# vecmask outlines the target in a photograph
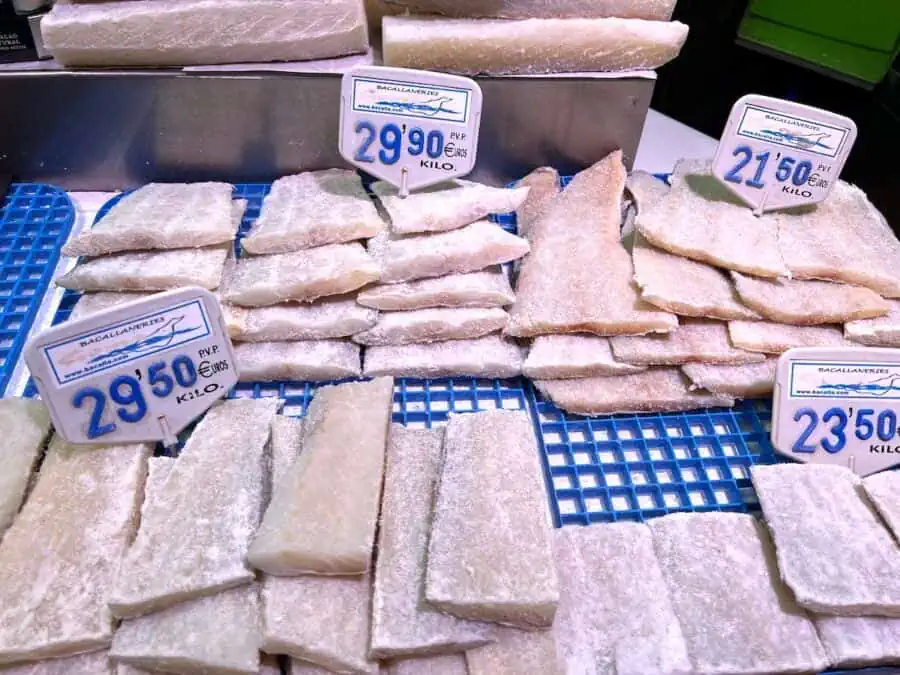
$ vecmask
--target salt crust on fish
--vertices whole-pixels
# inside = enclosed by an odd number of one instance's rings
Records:
[[[131,301],[145,299],[153,293],[135,293],[102,291],[100,292],[85,293],[80,296],[69,317],[70,321],[77,320],[104,310],[112,308]]]
[[[386,235],[380,235],[369,241],[369,251],[381,267],[381,282],[392,283],[477,271],[495,265],[513,261],[529,253],[528,241],[507,232],[497,225],[485,220],[481,220],[456,230],[434,234],[392,238]]]
[[[548,167],[540,167],[530,173],[518,182],[518,186],[530,188],[526,198],[516,211],[517,233],[521,236],[528,238],[533,225],[541,219],[549,208],[561,190],[560,177],[555,169]]]
[[[190,600],[249,583],[255,577],[245,561],[249,542],[259,520],[264,496],[263,463],[272,421],[280,404],[277,399],[233,399],[214,405],[193,431],[159,491],[160,499],[168,508],[155,510],[143,522],[136,538],[124,559],[109,604],[116,617],[129,618],[157,611]]]
[[[774,354],[780,354],[794,347],[837,347],[854,346],[845,339],[840,327],[831,325],[799,326],[767,321],[731,321],[728,325],[729,334],[733,345],[744,350]]]
[[[455,179],[413,192],[405,197],[400,197],[398,187],[382,181],[373,184],[372,189],[391,218],[391,232],[399,235],[448,231],[473,223],[492,214],[509,213],[514,212],[528,195],[528,188],[518,187],[512,189],[493,187],[466,180]]]
[[[361,178],[354,170],[329,169],[322,171],[307,172],[281,178],[275,181],[250,232],[241,242],[243,251],[252,254],[284,253],[373,237],[386,228],[372,200],[364,189]]]
[[[885,471],[878,474],[865,478],[862,483],[863,487],[867,496],[889,528],[893,532],[895,537],[900,536],[900,475],[895,471]]]
[[[434,507],[434,516],[428,549],[425,599],[436,609],[467,619],[489,621],[526,629],[550,628],[559,598],[559,586],[552,551],[551,527],[535,435],[529,417],[525,412],[493,410],[475,414],[452,416],[445,431],[443,464]],[[518,477],[513,483],[503,478],[512,474]],[[491,495],[489,502],[482,498],[489,490]]]
[[[862,498],[863,483],[851,470],[839,466],[804,464],[781,464],[752,467],[751,478],[776,546],[780,576],[794,593],[800,605],[812,611],[843,616],[900,616],[900,549],[871,507]]]
[[[654,549],[650,531],[645,524],[624,522],[582,527],[568,527],[554,531],[556,557],[560,572],[561,594],[555,630],[566,673],[596,673],[600,675],[687,675],[692,673],[686,645],[673,608]]]
[[[695,386],[717,394],[742,398],[760,397],[771,393],[774,387],[778,358],[770,357],[761,362],[745,364],[686,363],[681,368]]]
[[[51,659],[21,664],[0,669],[3,675],[141,675],[143,673],[122,671],[121,668],[115,671],[115,667],[108,659],[108,652],[104,650],[75,656]]]
[[[0,542],[0,664],[62,657],[104,649],[110,645],[115,621],[108,606],[114,579],[124,553],[136,530],[142,489],[152,448],[150,444],[74,446],[57,436],[51,441],[34,487],[24,506]]]
[[[683,319],[677,329],[667,334],[627,337],[614,337],[610,339],[613,354],[618,361],[639,365],[677,365],[692,362],[727,364],[738,364],[759,362],[764,360],[764,356],[733,347],[730,341],[726,324],[720,321],[700,319]]]
[[[688,380],[678,368],[652,368],[640,373],[607,377],[596,377],[580,379],[536,380],[534,384],[542,394],[563,410],[571,413],[583,415],[653,412],[670,412],[712,407],[731,407],[734,403],[733,398],[692,389]]]
[[[222,308],[229,336],[234,340],[249,342],[272,342],[306,340],[320,340],[347,337],[370,328],[376,324],[378,316],[377,311],[359,305],[352,297],[340,296],[326,298],[307,304],[293,303],[256,308],[245,308],[226,304]]]
[[[95,258],[82,262],[69,272],[56,280],[57,285],[68,289],[80,291],[162,291],[193,285],[212,290],[219,286],[228,252],[226,247],[205,248],[142,252],[121,253]]]
[[[844,334],[847,339],[860,344],[879,347],[900,347],[900,300],[886,300],[889,307],[889,313],[885,316],[872,319],[866,319],[847,322],[844,327]]]
[[[11,397],[0,399],[0,432],[4,440],[0,447],[0,538],[13,521],[23,501],[35,467],[51,428],[50,413],[42,401]]]
[[[62,252],[68,256],[99,256],[123,251],[158,249],[198,248],[228,243],[235,238],[246,204],[244,200],[232,201],[233,186],[226,183],[207,182],[203,183],[151,183],[123,196],[103,217],[64,246]]]
[[[459,652],[486,644],[493,636],[493,629],[487,624],[462,620],[428,607],[421,600],[424,594],[427,552],[432,515],[433,500],[441,469],[443,433],[441,429],[410,429],[394,423],[389,431],[384,492],[382,500],[372,608],[372,623],[370,656],[376,660]]]
[[[730,513],[679,513],[648,521],[657,555],[696,675],[768,675],[774,673],[797,673],[820,672],[829,665],[811,620],[797,605],[787,588],[779,582],[771,542],[763,525],[750,515]]]
[[[379,267],[359,242],[324,246],[296,252],[262,256],[247,256],[234,263],[230,263],[223,279],[222,295],[224,302],[249,307],[267,306],[291,301],[311,302],[321,297],[344,294],[379,279]]]
[[[361,306],[390,311],[424,309],[434,307],[501,307],[513,304],[515,297],[506,274],[499,267],[465,274],[449,274],[445,276],[391,284],[380,284],[363,289],[358,294],[357,301]]]
[[[538,336],[532,342],[526,359],[523,366],[523,374],[534,379],[562,379],[629,374],[644,371],[645,367],[622,362],[614,359],[609,338],[596,336],[571,334]]]
[[[632,280],[633,272],[631,258],[619,239],[622,196],[626,180],[621,151],[616,151],[575,177],[565,190],[556,198],[541,220],[533,225],[528,233],[533,250],[522,263],[516,287],[516,301],[511,309],[507,334],[520,337],[560,333],[591,333],[601,335],[630,335],[670,331],[678,325],[677,318],[642,301]]]
[[[407,659],[394,661],[387,663],[383,672],[387,675],[469,675],[466,660],[463,653]]]
[[[400,312],[388,312],[380,314],[376,324],[372,328],[354,335],[353,340],[358,343],[369,346],[401,345],[419,343],[427,343],[459,339],[472,339],[500,331],[506,326],[508,315],[502,308],[433,308]]]
[[[497,633],[497,642],[466,652],[466,658],[468,673],[463,675],[514,675],[518,673],[535,672],[544,675],[564,675],[563,665],[557,651],[556,630],[552,629],[544,631],[527,631],[510,628],[500,628]],[[561,580],[561,584],[565,585],[565,580]]]
[[[522,350],[517,344],[498,335],[489,335],[484,337],[470,340],[453,340],[428,344],[374,347],[366,348],[364,356],[364,375],[368,377],[383,375],[424,378],[463,376],[494,378],[510,378],[522,374],[523,359]]]
[[[742,301],[770,321],[800,325],[816,325],[842,322],[885,315],[889,312],[888,302],[868,288],[824,281],[787,279],[763,279],[732,272],[731,275]]]
[[[839,617],[820,614],[814,616],[816,628],[830,663],[833,667],[854,668],[896,664],[900,659],[900,619],[880,617]]]
[[[331,381],[360,376],[360,346],[348,340],[323,340],[235,343],[234,350],[240,382],[287,381]]]
[[[390,5],[407,9],[415,13],[429,13],[465,17],[513,18],[618,17],[666,21],[671,19],[676,0],[486,0],[385,0]]]
[[[531,74],[594,71],[623,71],[656,68],[677,57],[688,35],[688,26],[679,22],[646,21],[641,19],[601,18],[525,19],[521,20],[489,19],[452,19],[422,16],[385,16],[382,21],[384,64],[389,66],[453,72],[467,74]]]
[[[258,569],[278,576],[295,576],[303,574],[360,575],[369,570],[382,487],[386,440],[393,399],[393,382],[391,378],[379,378],[368,382],[355,382],[318,388],[308,410],[304,429],[303,452],[274,490],[272,499],[250,547],[248,561]]]

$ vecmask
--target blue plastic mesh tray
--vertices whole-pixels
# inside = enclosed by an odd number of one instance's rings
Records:
[[[49,185],[12,183],[0,206],[0,330],[0,396],[5,391],[57,265],[60,249],[67,238],[75,219],[74,207],[64,191]]]

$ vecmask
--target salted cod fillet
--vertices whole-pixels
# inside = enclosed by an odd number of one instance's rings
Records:
[[[382,672],[386,675],[468,675],[466,659],[462,653],[399,660],[388,663]]]
[[[57,285],[71,290],[84,291],[162,291],[193,285],[212,290],[217,288],[221,280],[228,250],[225,246],[195,249],[177,249],[165,251],[121,253],[91,259],[80,263],[72,270],[56,280]]]
[[[845,341],[840,327],[831,325],[809,326],[800,326],[764,321],[732,321],[727,325],[732,344],[736,347],[750,351],[774,354],[780,354],[794,347],[838,347],[853,346],[852,342]]]
[[[51,428],[49,411],[41,401],[19,398],[2,398],[0,402],[0,432],[4,440],[0,448],[0,517],[0,538],[13,521],[22,503],[35,467]]]
[[[750,515],[730,513],[678,513],[648,521],[657,556],[697,675],[767,675],[771,673],[797,673],[820,672],[829,665],[811,620],[796,604],[787,588],[778,580],[772,544],[763,525]]]
[[[372,237],[385,230],[386,225],[379,215],[372,200],[364,189],[361,178],[354,170],[329,169],[322,171],[307,172],[281,178],[273,183],[270,193],[265,197],[260,214],[249,233],[241,242],[243,250],[251,254],[285,253],[332,244],[338,244]]]
[[[713,407],[731,407],[734,403],[733,398],[702,391],[692,390],[686,377],[676,368],[653,368],[641,373],[608,377],[560,380],[538,380],[534,382],[539,391],[556,405],[567,412],[583,415],[653,412],[671,412]]]
[[[119,670],[109,661],[107,651],[97,651],[75,656],[25,663],[0,669],[3,675],[130,675]],[[143,675],[141,672],[134,675]]]
[[[523,374],[534,379],[565,379],[628,374],[644,371],[645,367],[617,361],[613,355],[609,338],[585,335],[548,335],[536,337],[532,342],[526,359],[523,366]]]
[[[759,363],[734,364],[689,363],[682,366],[683,371],[695,386],[720,395],[732,396],[738,398],[749,398],[763,396],[773,391],[778,358],[770,357]]]
[[[456,340],[427,344],[417,344],[397,346],[370,347],[365,350],[364,361],[364,375],[368,377],[387,375],[398,377],[428,378],[462,376],[497,378],[511,378],[522,374],[523,356],[520,347],[513,342],[498,335],[490,335],[470,340]]]
[[[355,0],[257,0],[249,5],[243,0],[146,0],[142,2],[123,2],[57,5],[42,21],[42,33],[45,45],[59,62],[68,66],[152,66],[311,60],[365,52],[368,47],[367,25],[363,4]]]
[[[116,572],[137,527],[137,518],[148,458],[153,449],[150,444],[130,445],[74,446],[58,436],[51,441],[35,485],[24,506],[0,542],[0,664],[67,656],[108,648],[113,636],[114,620],[108,605]]]
[[[605,18],[525,19],[521,20],[485,19],[449,19],[419,16],[384,17],[382,24],[384,63],[391,66],[474,74],[530,74],[589,71],[621,71],[656,68],[675,58],[687,38],[688,26],[679,22],[662,22],[637,19]]]
[[[789,276],[788,268],[784,264],[779,246],[777,220],[769,213],[757,218],[746,205],[733,195],[711,175],[709,162],[682,160],[676,166],[671,180],[673,188],[663,198],[638,210],[635,224],[637,229],[653,246],[698,261],[763,277]]]
[[[120,292],[100,291],[102,292],[83,293],[79,298],[69,317],[70,322],[131,301],[149,298],[154,293]]]
[[[248,560],[256,568],[273,575],[296,576],[303,574],[360,575],[369,570],[382,487],[386,441],[393,400],[393,379],[379,378],[368,382],[355,382],[318,388],[308,411],[304,429],[303,452],[275,488],[272,499],[250,546]]]
[[[552,531],[535,435],[528,415],[523,411],[491,410],[475,414],[451,416],[445,431],[443,461],[434,504],[434,514],[428,546],[424,597],[433,608],[467,619],[489,621],[526,629],[551,628],[559,599],[559,584],[552,552]],[[503,481],[503,477],[512,474],[518,476],[514,484]],[[492,496],[489,503],[481,498],[489,488]],[[503,446],[502,454],[494,451]]]
[[[648,527],[640,523],[613,523],[600,526],[563,528],[555,531],[555,552],[561,579],[561,597],[555,629],[560,653],[565,662],[566,673],[590,673],[594,675],[689,675],[692,671],[685,642],[669,597]],[[633,576],[636,569],[641,569],[641,579],[638,583]]]
[[[324,340],[238,343],[233,345],[240,382],[268,381],[330,381],[360,376],[360,347],[348,340]]]
[[[559,174],[555,169],[548,167],[540,167],[530,173],[517,183],[518,186],[530,188],[529,194],[516,211],[516,219],[517,233],[521,236],[528,238],[533,225],[542,218],[561,190],[561,183]]]
[[[762,355],[733,347],[730,341],[726,324],[720,321],[703,319],[688,319],[682,321],[677,329],[668,334],[610,338],[612,352],[619,361],[639,365],[677,365],[692,362],[727,364],[742,364],[760,362],[765,359]]]
[[[887,300],[889,307],[889,313],[885,316],[872,319],[866,319],[847,322],[844,327],[844,334],[847,339],[860,344],[879,347],[900,347],[900,300]]]
[[[675,315],[657,310],[640,299],[632,280],[633,272],[631,258],[620,241],[621,204],[626,176],[621,151],[615,151],[593,166],[577,175],[562,193],[555,199],[541,220],[528,231],[533,250],[522,263],[516,289],[516,301],[511,309],[506,334],[522,337],[559,333],[592,333],[600,335],[641,334],[652,332],[667,332],[678,326]]]
[[[499,628],[496,642],[480,648],[468,650],[465,655],[468,671],[462,675],[514,675],[518,673],[535,672],[544,675],[566,675],[557,648],[556,629],[541,631],[526,631],[510,628]],[[565,580],[561,580],[561,584],[565,585]]]
[[[380,659],[419,656],[457,652],[486,644],[493,636],[493,629],[487,624],[461,620],[428,607],[421,602],[424,591],[427,553],[434,495],[441,468],[443,433],[442,429],[409,429],[399,424],[392,424],[389,431],[384,492],[382,501],[373,597],[370,657]]]
[[[404,197],[399,197],[399,189],[393,185],[380,181],[373,184],[371,188],[391,218],[391,229],[394,234],[401,235],[453,230],[475,222],[495,213],[510,213],[515,211],[528,195],[529,188],[519,187],[511,189],[493,187],[470,181],[457,179],[428,187]]]
[[[887,471],[865,478],[862,483],[865,491],[869,499],[895,536],[900,535],[900,479],[900,475],[895,471]]]
[[[472,339],[501,331],[506,325],[509,316],[502,308],[434,308],[410,311],[381,313],[374,327],[353,336],[353,340],[361,345],[374,346],[401,345],[419,343],[427,343],[460,339]]]
[[[361,305],[375,309],[391,311],[425,309],[435,307],[503,307],[514,303],[515,296],[506,274],[499,267],[465,274],[450,274],[445,276],[391,284],[381,284],[361,290],[357,297],[357,302]]]
[[[222,307],[228,333],[232,339],[247,342],[268,342],[328,339],[346,337],[373,327],[377,321],[378,314],[375,310],[360,306],[353,298],[340,296],[324,298],[309,304],[294,303],[255,308],[246,308],[228,305]]]
[[[900,557],[896,543],[872,509],[861,497],[862,482],[853,472],[841,466],[806,464],[780,464],[771,466],[756,466],[751,469],[751,479],[776,546],[781,578],[793,591],[800,605],[813,611],[844,616],[900,616]],[[819,564],[825,559],[829,560],[828,565]]]
[[[666,21],[670,20],[677,0],[404,0],[386,0],[387,5],[409,10],[413,13],[430,13],[462,17],[508,18],[516,19],[529,18],[591,18],[616,17]]]
[[[799,325],[814,325],[834,323],[886,315],[890,311],[887,302],[871,290],[867,288],[823,281],[786,279],[762,279],[731,272],[739,296],[746,304],[771,321]]]
[[[122,197],[105,216],[65,245],[61,251],[68,256],[99,256],[122,251],[156,249],[198,248],[227,243],[235,238],[246,204],[243,200],[232,201],[233,186],[226,183],[207,182],[203,183],[151,183]]]
[[[222,297],[225,302],[246,307],[268,306],[291,301],[310,302],[325,296],[340,295],[357,289],[379,278],[379,267],[359,242],[324,246],[291,253],[245,257],[238,261],[230,261],[223,279]]]
[[[848,668],[859,668],[884,665],[895,665],[900,659],[900,619],[880,617],[838,617],[821,614],[813,616],[820,639],[833,667]]]
[[[381,267],[381,282],[392,283],[476,271],[495,265],[517,260],[528,253],[530,249],[527,241],[507,232],[497,225],[485,219],[455,230],[434,234],[392,238],[386,235],[379,235],[369,241],[369,251]]]

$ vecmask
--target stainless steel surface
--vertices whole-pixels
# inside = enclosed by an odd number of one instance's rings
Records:
[[[216,179],[233,181],[270,180],[285,173],[344,165],[337,151],[340,75],[206,74],[157,71],[153,72],[0,72],[0,173],[10,173],[18,180],[48,182],[72,190],[110,190],[139,185],[151,181]],[[485,98],[478,162],[472,178],[499,185],[547,163],[567,172],[583,168],[620,146],[630,167],[634,157],[655,83],[653,79],[547,78],[480,78]]]

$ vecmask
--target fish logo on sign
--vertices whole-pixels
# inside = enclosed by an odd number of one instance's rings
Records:
[[[168,320],[165,324],[142,339],[123,345],[105,353],[98,354],[90,359],[91,363],[124,355],[136,356],[151,350],[168,347],[174,341],[177,336],[185,335],[204,328],[200,326],[193,326],[186,328],[178,328],[178,324],[184,320],[186,316],[182,315]]]
[[[763,129],[759,133],[771,136],[775,139],[781,140],[790,145],[803,149],[807,149],[815,147],[819,147],[829,151],[834,150],[834,147],[823,142],[826,140],[831,139],[832,135],[826,132],[803,134],[793,133],[788,129],[782,128],[777,130],[767,129]]]
[[[451,97],[441,96],[421,103],[402,101],[392,101],[386,100],[378,101],[376,105],[392,108],[402,111],[420,113],[426,116],[433,117],[441,113],[446,113],[452,115],[456,115],[460,112],[444,106],[452,101]]]
[[[858,383],[825,383],[819,386],[821,389],[853,394],[863,397],[868,396],[876,398],[884,397],[894,391],[900,391],[900,375],[892,374],[868,382]]]

